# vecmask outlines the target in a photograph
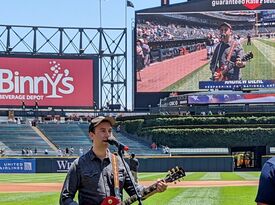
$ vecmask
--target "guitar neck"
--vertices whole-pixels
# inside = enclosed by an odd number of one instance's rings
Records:
[[[143,200],[151,195],[153,191],[154,192],[157,188],[157,184],[156,183],[146,188],[142,191],[141,196],[142,200]],[[138,198],[136,194],[123,201],[123,205],[129,205],[133,203],[138,200]]]

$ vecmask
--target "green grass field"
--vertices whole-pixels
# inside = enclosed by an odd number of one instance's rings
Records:
[[[256,186],[242,186],[238,187],[207,187],[185,188],[170,188],[165,192],[160,194],[156,194],[144,201],[143,205],[222,205],[255,205],[254,201],[257,190]],[[55,192],[37,192],[35,193],[0,193],[0,205],[58,205],[59,193]],[[190,181],[224,180],[258,180],[260,172],[233,172],[235,173],[227,172],[193,172],[188,174],[183,180]],[[5,186],[5,183],[50,183],[63,182],[66,174],[0,174],[0,186]],[[139,180],[142,181],[154,180],[165,177],[166,173],[139,173]]]

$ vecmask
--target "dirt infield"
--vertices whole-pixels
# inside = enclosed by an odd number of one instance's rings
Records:
[[[137,73],[137,92],[158,92],[162,90],[181,79],[207,63],[208,61],[206,58],[206,49],[204,49],[199,51],[191,53],[170,59],[164,61],[151,64],[150,66],[145,68],[141,71]]]
[[[58,192],[62,189],[62,184],[60,183],[4,183],[0,184],[0,192],[52,192]],[[179,182],[175,183],[177,184],[172,183],[168,185],[170,188],[181,187],[215,187],[236,186],[256,186],[258,185],[258,181],[183,181]],[[154,183],[155,182],[149,181],[141,181],[143,182],[139,182],[143,185],[148,186]]]

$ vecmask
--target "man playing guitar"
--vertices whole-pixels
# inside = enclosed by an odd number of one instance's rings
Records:
[[[135,191],[131,181],[134,182],[134,179],[131,173],[127,174],[125,169],[130,170],[128,166],[124,167],[122,160],[111,153],[109,149],[108,150],[109,145],[107,141],[112,135],[112,127],[116,121],[113,118],[109,117],[100,116],[93,119],[89,127],[89,135],[93,142],[92,149],[73,162],[68,172],[61,192],[60,201],[60,205],[101,205],[105,198],[112,196],[117,198],[121,198],[123,188],[131,196],[135,195]],[[158,192],[166,191],[167,185],[165,181],[157,181],[154,191],[151,194]],[[136,184],[138,192],[142,192],[146,188]],[[73,200],[78,190],[78,203]],[[107,200],[107,204],[112,204],[111,200]],[[121,199],[117,200],[121,202]]]
[[[220,43],[216,46],[210,65],[210,69],[212,73],[212,77],[213,81],[230,80],[240,80],[241,78],[241,74],[240,69],[245,67],[246,64],[245,61],[242,61],[244,54],[243,48],[242,47],[240,43],[236,41],[232,38],[232,29],[231,25],[225,22],[219,26],[220,34]]]

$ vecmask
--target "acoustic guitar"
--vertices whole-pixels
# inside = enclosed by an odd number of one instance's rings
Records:
[[[215,71],[214,76],[214,81],[223,81],[228,80],[226,76],[227,73],[232,69],[233,69],[233,68],[235,64],[235,62],[228,61],[228,63],[222,66]],[[243,61],[247,61],[253,58],[253,54],[254,53],[250,52],[243,56],[244,57],[240,60]]]
[[[137,194],[132,196],[122,202],[117,198],[113,196],[106,197],[101,204],[102,205],[129,205],[133,203],[138,200]],[[176,167],[168,171],[168,173],[165,178],[162,179],[163,182],[170,183],[180,179],[184,177],[185,176],[185,172],[182,168],[178,167]],[[141,199],[143,200],[150,196],[150,194],[156,190],[157,188],[157,183],[154,183],[154,184],[144,189],[142,193],[141,194]]]

